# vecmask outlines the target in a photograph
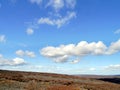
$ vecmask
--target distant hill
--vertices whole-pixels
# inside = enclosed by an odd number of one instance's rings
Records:
[[[120,78],[120,75],[74,75],[76,76],[88,78]]]
[[[117,82],[113,82],[109,80],[105,80],[105,78],[100,78],[105,76],[87,75],[82,75],[78,76],[74,75],[65,75],[61,74],[47,73],[30,72],[16,71],[14,71],[0,70],[0,90],[120,90],[120,84],[118,83],[120,79],[120,78],[109,78],[107,79],[112,79],[116,81],[118,81]],[[118,74],[117,77],[119,76]]]

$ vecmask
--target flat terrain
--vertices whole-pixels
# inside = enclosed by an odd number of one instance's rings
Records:
[[[99,79],[98,77],[93,75],[94,76],[87,76],[87,75],[83,77],[83,76],[64,75],[59,74],[45,73],[30,72],[26,72],[14,71],[0,70],[0,90],[120,90],[120,76],[116,76],[108,77],[110,76],[102,77],[104,76],[99,76]]]

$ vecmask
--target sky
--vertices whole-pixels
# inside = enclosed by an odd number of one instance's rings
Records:
[[[120,15],[120,0],[0,0],[0,69],[7,70],[29,71],[38,72],[58,73],[63,74],[86,74],[109,75],[113,75],[120,74]]]

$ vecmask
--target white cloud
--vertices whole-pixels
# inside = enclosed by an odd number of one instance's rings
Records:
[[[73,44],[63,45],[61,45],[57,47],[49,46],[44,48],[40,50],[41,55],[43,55],[44,56],[52,59],[56,62],[65,62],[71,58],[72,57],[81,57],[89,55],[110,55],[115,53],[120,52],[120,40],[117,41],[113,43],[111,43],[111,44],[108,48],[102,41],[87,43],[89,42],[83,41],[79,42],[77,45]],[[77,60],[71,62],[76,63],[79,61]]]
[[[6,41],[5,35],[0,35],[0,41],[1,43]]]
[[[68,55],[62,55],[64,56],[54,57],[53,58],[54,62],[60,63],[65,62],[67,61],[68,57]]]
[[[49,17],[45,16],[47,17],[40,17],[36,23],[35,21],[35,28],[37,25],[37,29],[39,25],[43,24],[47,24],[53,26],[57,26],[59,28],[63,25],[69,22],[71,19],[76,17],[76,12],[73,10],[76,4],[76,0],[49,0],[45,1],[41,0],[28,0],[32,3],[36,3],[38,5],[42,4],[44,6],[42,7],[46,7],[43,9],[50,8],[50,9],[47,13],[46,11],[46,15],[49,15]],[[65,12],[63,13],[61,13],[61,10],[65,10]]]
[[[18,50],[17,49],[16,54],[21,57],[25,55],[25,52],[22,50]]]
[[[38,5],[40,5],[42,2],[42,0],[29,0],[33,5],[34,3]]]
[[[26,51],[21,50],[17,50],[16,53],[16,55],[21,56],[19,57],[27,56],[31,58],[34,58],[36,56],[34,52],[26,50]]]
[[[33,58],[35,57],[35,53],[31,51],[25,51],[26,56]]]
[[[25,60],[21,58],[18,58],[18,57],[11,60],[6,59],[2,57],[1,59],[0,57],[0,66],[6,66],[10,65],[11,66],[22,65],[26,64]]]
[[[47,17],[45,18],[41,18],[38,20],[38,24],[46,24],[50,25],[55,26],[55,25],[59,28],[63,25],[69,22],[71,19],[76,17],[76,13],[74,12],[69,12],[67,15],[67,16],[57,19],[51,19]]]
[[[49,1],[46,6],[47,7],[51,6],[52,8],[53,6],[53,10],[54,8],[57,13],[61,8],[65,7],[64,6],[64,0],[49,0]]]
[[[115,31],[114,34],[120,34],[120,29],[119,29]]]
[[[80,61],[80,59],[78,58],[74,60],[73,60],[69,63],[74,64],[81,62]]]
[[[107,54],[113,54],[119,52],[120,52],[120,40],[119,40],[115,42],[112,42],[107,52]]]
[[[38,24],[45,24],[54,25],[54,24],[53,20],[50,20],[50,18],[41,18],[38,20]]]
[[[43,56],[54,59],[57,59],[57,63],[59,60],[59,62],[63,61],[61,62],[66,61],[71,57],[74,56],[79,56],[77,57],[81,56],[90,55],[88,54],[93,55],[101,55],[105,53],[105,50],[108,48],[100,41],[96,43],[95,42],[89,43],[85,41],[82,41],[76,45],[75,44],[63,45],[58,46],[60,47],[55,47],[49,46],[44,48],[40,51]],[[65,56],[67,56],[67,57],[66,59],[62,59],[60,58]],[[76,62],[75,60],[74,62]]]
[[[97,70],[95,69],[97,68],[91,68],[88,70],[93,71]]]
[[[51,7],[57,12],[58,12],[62,9],[65,8],[66,5],[66,8],[73,9],[74,8],[76,4],[76,0],[49,0],[49,1],[46,6],[47,7]]]
[[[115,64],[117,65],[110,65],[105,67],[106,70],[120,70],[120,64]]]
[[[28,35],[32,35],[34,32],[35,31],[31,28],[28,28],[26,31],[26,32]]]
[[[64,8],[73,9],[74,8],[76,4],[76,0],[48,0],[44,2],[46,3],[43,3],[43,0],[29,0],[30,3],[34,4],[34,3],[38,5],[38,6],[42,4],[43,5],[47,8],[49,8],[50,7],[51,9],[52,7],[55,12],[59,12],[60,10]]]
[[[12,62],[13,64],[14,65],[18,65],[26,63],[25,62],[25,60],[21,58],[14,58]]]

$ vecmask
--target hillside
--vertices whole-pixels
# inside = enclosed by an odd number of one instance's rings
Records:
[[[0,90],[120,90],[120,84],[115,82],[110,82],[110,80],[106,80],[103,78],[99,78],[99,81],[98,78],[91,78],[86,76],[86,77],[75,76],[71,75],[65,75],[49,73],[45,73],[31,72],[14,71],[0,70]],[[117,78],[117,79],[119,83],[120,78]],[[115,78],[110,78],[113,79]]]

